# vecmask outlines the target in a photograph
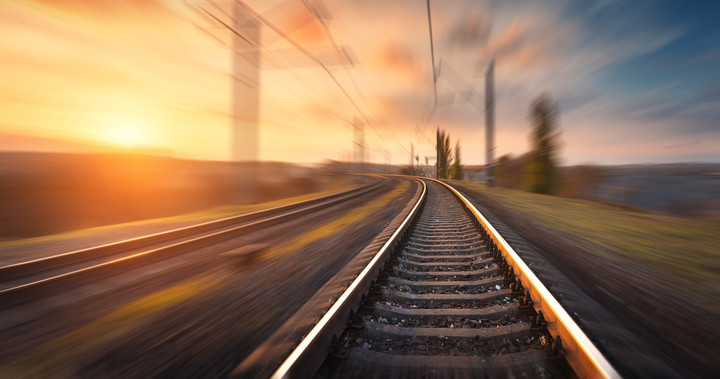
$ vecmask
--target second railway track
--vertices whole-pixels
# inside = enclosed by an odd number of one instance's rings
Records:
[[[487,221],[458,193],[441,183],[426,180],[427,190],[424,203],[398,232],[397,241],[390,241],[379,253],[376,267],[371,263],[275,373],[275,378],[313,375],[320,378],[373,377],[483,377],[614,377],[618,375],[547,290]],[[346,326],[343,331],[332,318],[348,311]],[[361,300],[354,305],[340,304],[353,298]],[[324,352],[317,352],[317,346],[329,346]],[[312,356],[326,356],[322,363]]]
[[[0,309],[6,309],[35,299],[40,296],[46,297],[60,292],[83,281],[94,280],[119,269],[148,264],[252,232],[358,198],[382,189],[389,181],[385,178],[377,178],[372,183],[346,191],[310,200],[206,222],[167,231],[46,257],[8,265],[0,267]]]

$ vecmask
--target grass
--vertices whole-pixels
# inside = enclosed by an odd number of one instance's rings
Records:
[[[74,366],[79,360],[87,357],[127,335],[152,317],[191,298],[206,293],[219,283],[208,280],[194,280],[159,291],[127,304],[85,325],[74,331],[46,343],[36,348],[21,359],[0,368],[0,377],[6,378],[25,377],[48,377],[67,376]]]
[[[391,191],[366,204],[365,206],[354,209],[338,218],[314,229],[310,232],[299,236],[283,244],[264,253],[261,259],[271,259],[279,257],[298,250],[312,243],[341,231],[361,221],[387,204],[394,199],[401,195],[409,186],[409,182],[403,182]]]
[[[128,228],[136,229],[138,234],[144,234],[141,229],[149,227],[162,227],[166,230],[174,227],[237,215],[313,199],[344,191],[359,186],[352,182],[350,178],[344,177],[338,177],[324,185],[322,190],[315,192],[263,203],[232,205],[218,207],[176,216],[159,218],[88,228],[67,232],[44,236],[0,242],[0,250],[6,250],[24,248],[42,244],[62,242],[80,238],[91,238],[97,236],[111,237],[116,234],[127,233]]]
[[[620,262],[625,262],[629,259],[652,268],[675,279],[667,284],[691,295],[705,304],[720,308],[720,224],[712,222],[658,215],[624,209],[595,202],[544,195],[502,188],[488,188],[484,185],[457,181],[468,189],[488,195],[507,208],[525,215],[538,224],[568,235],[579,245],[597,255]]]

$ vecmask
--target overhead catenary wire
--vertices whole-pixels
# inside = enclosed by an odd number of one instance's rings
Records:
[[[309,4],[307,0],[303,0],[303,4],[315,15],[317,20],[320,22],[326,35],[337,54],[350,80],[363,103],[374,117],[380,124],[384,124],[384,122],[377,114],[369,104],[356,82],[351,72],[347,66],[344,59],[342,59],[345,53],[337,44],[331,32],[328,24],[324,20],[316,9]],[[408,153],[410,152],[401,144],[397,135],[391,130],[389,130],[397,144]],[[383,138],[382,133],[378,131],[374,124],[370,123],[370,125],[373,130],[381,139]]]
[[[235,0],[236,4],[242,7],[255,18],[285,40],[292,46],[322,68],[341,91],[366,124],[370,126],[381,139],[385,138],[379,130],[375,127],[375,123],[369,118],[338,79],[326,65],[304,47],[292,38],[273,23],[256,11],[242,0]],[[218,23],[246,41],[248,40],[231,26],[221,20],[216,16],[201,7],[198,7],[205,13]],[[362,100],[376,119],[380,120],[363,96],[351,74],[350,77],[356,89]],[[390,131],[398,144],[403,150],[407,151],[407,148],[400,143],[397,136],[394,132]],[[347,122],[347,118],[340,116],[334,116],[337,118]],[[333,44],[337,50],[340,50],[333,39]],[[260,48],[251,43],[249,44],[258,49]],[[216,8],[218,6],[211,1]]]
[[[244,8],[254,17],[259,21],[271,29],[304,55],[323,68],[333,81],[347,98],[348,100],[363,118],[366,123],[372,125],[369,119],[338,80],[329,68],[316,57],[275,25],[248,5],[243,0],[235,0],[235,2]]]
[[[260,47],[256,45],[251,42],[245,37],[233,28],[225,23],[213,14],[209,12],[205,9],[203,7],[199,7],[199,8],[211,17],[224,26],[229,30],[246,42],[252,46],[256,48]]]
[[[295,90],[281,80],[270,75],[267,76],[273,80],[282,87],[320,112],[324,114],[340,121],[347,127],[351,122],[350,118],[332,110],[329,106],[320,104],[316,101],[311,100],[307,94],[300,93],[302,91]],[[185,1],[184,3],[196,14],[211,23],[217,23],[225,29],[247,41],[248,40],[227,23],[204,8],[195,5]],[[232,50],[233,48],[229,43],[223,40],[214,33],[207,29],[188,19],[187,21],[217,42],[227,48]],[[279,61],[275,61],[277,65],[281,66],[289,71],[309,89],[313,91],[320,99],[323,96],[317,91],[290,67]],[[209,3],[222,12],[227,18],[234,19],[231,15],[220,7],[215,2],[211,1]],[[231,75],[237,80],[249,84],[247,79]],[[268,61],[264,58],[260,59],[264,61]],[[257,48],[254,44],[250,43],[253,46]]]

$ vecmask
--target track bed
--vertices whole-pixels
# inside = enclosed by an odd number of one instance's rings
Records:
[[[428,183],[427,199],[419,218],[399,252],[389,259],[361,303],[357,312],[351,313],[347,329],[335,341],[327,358],[315,376],[324,378],[369,377],[564,377],[572,374],[564,360],[557,354],[561,345],[554,343],[544,326],[542,314],[538,315],[525,301],[526,296],[489,238],[481,233],[473,217],[451,192],[437,183]]]

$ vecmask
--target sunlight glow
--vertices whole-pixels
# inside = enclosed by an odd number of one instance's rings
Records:
[[[137,147],[145,145],[148,145],[147,135],[142,122],[128,118],[119,117],[109,121],[103,135],[99,136],[103,141],[118,145],[125,147]]]

